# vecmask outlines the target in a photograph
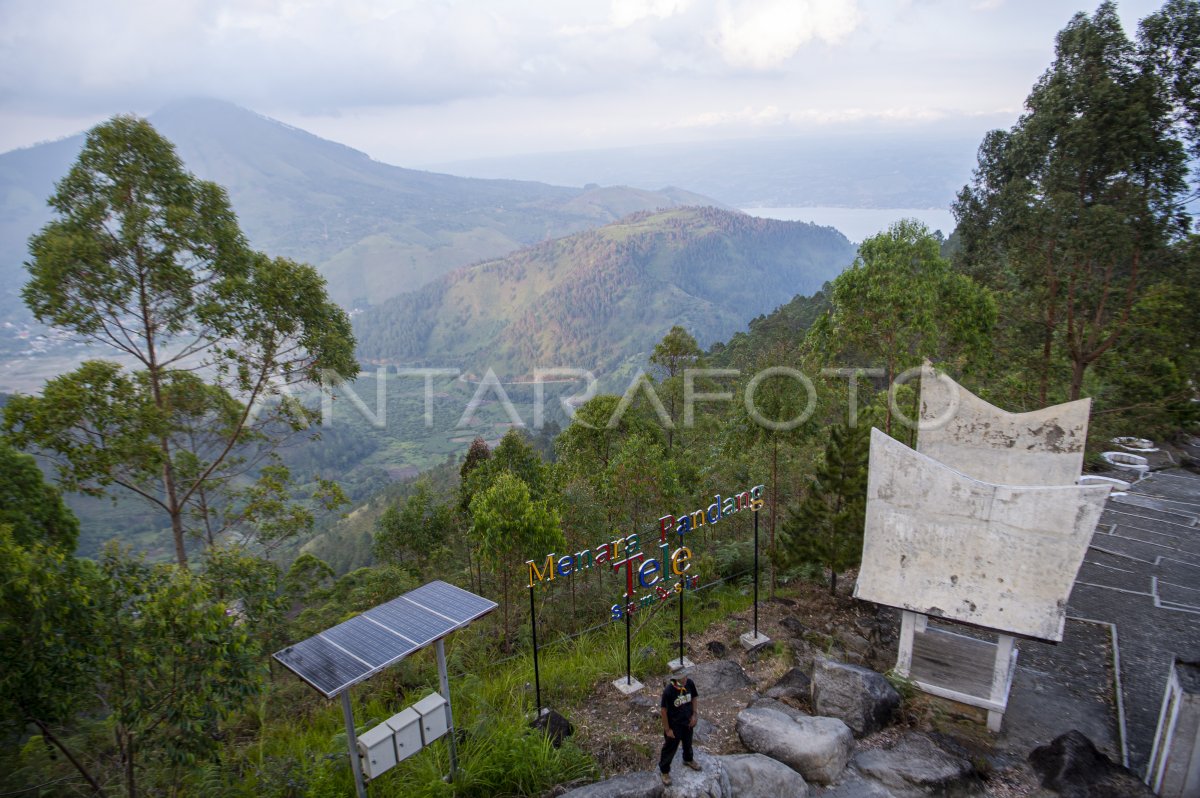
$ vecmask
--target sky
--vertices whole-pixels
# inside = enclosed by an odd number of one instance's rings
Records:
[[[199,96],[226,100],[365,151],[378,160],[406,166],[514,154],[861,130],[879,132],[937,130],[976,134],[1013,124],[1033,83],[1052,61],[1054,37],[1076,11],[1094,11],[1080,0],[473,0],[338,0],[50,0],[0,0],[0,152],[76,133],[117,112],[148,114],[172,100]],[[1126,1],[1117,6],[1128,31],[1162,3]]]

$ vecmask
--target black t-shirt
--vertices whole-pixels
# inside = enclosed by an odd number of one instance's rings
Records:
[[[675,679],[670,680],[663,691],[661,702],[661,707],[666,709],[668,724],[672,726],[685,725],[689,722],[693,714],[692,700],[699,696],[694,682],[688,677],[682,683]]]

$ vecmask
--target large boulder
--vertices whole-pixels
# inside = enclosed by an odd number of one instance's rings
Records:
[[[801,668],[793,667],[770,688],[766,691],[766,696],[773,699],[786,699],[809,701],[811,692],[811,679]]]
[[[966,796],[979,794],[981,786],[972,766],[968,761],[944,750],[926,735],[914,732],[905,733],[894,745],[887,748],[860,751],[853,759],[853,767],[868,779],[876,781],[897,797],[934,795],[943,796]]]
[[[773,700],[765,699],[738,713],[737,732],[743,744],[750,750],[777,759],[801,774],[806,781],[827,784],[834,780],[846,766],[854,745],[853,736],[846,724],[836,718],[812,717]]]
[[[571,790],[563,794],[560,798],[663,798],[664,789],[657,771],[643,771],[622,775]]]
[[[677,753],[671,767],[672,785],[663,791],[663,798],[731,798],[738,794],[733,792],[728,774],[720,758],[712,756],[700,750],[695,750],[695,760],[701,767],[701,771],[695,771],[682,765],[681,753]]]
[[[899,798],[881,784],[873,780],[867,779],[852,767],[848,767],[837,780],[820,794],[822,798]]]
[[[812,677],[812,690],[813,708],[816,714],[841,719],[858,738],[873,733],[890,723],[900,703],[900,696],[881,674],[864,667],[823,659],[815,661]]]
[[[808,798],[809,788],[803,777],[785,764],[773,758],[757,753],[719,756],[727,773],[733,796],[743,798]]]
[[[1034,749],[1029,756],[1029,762],[1041,778],[1043,787],[1052,790],[1067,798],[1150,798],[1155,794],[1129,770],[1113,762],[1095,747],[1091,740],[1076,729],[1060,736],[1047,745]]]
[[[741,688],[750,686],[752,682],[740,665],[732,660],[716,660],[695,665],[680,671],[680,674],[691,678],[696,685],[699,696],[702,700],[707,696],[717,695]]]

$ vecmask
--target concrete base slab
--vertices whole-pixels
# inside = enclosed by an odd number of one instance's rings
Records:
[[[624,695],[629,695],[643,689],[644,685],[636,679],[632,679],[628,681],[626,677],[621,677],[611,683]]]
[[[751,650],[771,642],[772,639],[760,633],[756,635],[752,632],[747,632],[740,636],[740,644],[747,650]]]
[[[668,666],[671,672],[676,672],[683,669],[691,667],[695,664],[692,661],[686,657],[674,659],[668,662]]]

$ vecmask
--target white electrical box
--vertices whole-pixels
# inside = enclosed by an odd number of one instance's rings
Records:
[[[439,694],[433,693],[418,702],[412,707],[421,717],[421,731],[424,744],[428,745],[448,732],[446,713],[446,699]]]
[[[422,747],[421,717],[416,710],[410,707],[388,719],[385,723],[392,730],[395,746],[396,760],[402,761],[420,751]]]
[[[392,729],[385,723],[365,732],[357,738],[357,744],[362,763],[363,773],[367,778],[373,779],[392,767],[397,763],[396,751]]]

